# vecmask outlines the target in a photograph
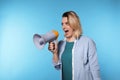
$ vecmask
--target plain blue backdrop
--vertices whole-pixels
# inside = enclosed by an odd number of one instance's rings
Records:
[[[64,38],[61,26],[61,16],[63,12],[71,10],[75,11],[79,16],[80,18],[83,30],[83,35],[86,35],[92,38],[95,42],[97,47],[98,57],[100,67],[101,71],[101,76],[102,80],[120,80],[120,47],[119,48],[120,42],[120,0],[66,0],[15,0],[0,0],[0,80],[60,80],[60,72],[54,69],[52,62],[52,55],[48,50],[48,44],[45,45],[44,49],[40,50],[38,50],[35,46],[33,42],[33,35],[36,33],[41,34],[45,34],[45,33],[54,29],[59,31],[59,36],[58,40],[60,40]]]

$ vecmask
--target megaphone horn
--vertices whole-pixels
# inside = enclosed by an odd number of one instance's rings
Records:
[[[59,34],[56,30],[53,30],[43,35],[36,34],[35,33],[33,37],[33,41],[35,45],[38,49],[42,49],[48,41],[49,42],[56,40],[58,38]]]

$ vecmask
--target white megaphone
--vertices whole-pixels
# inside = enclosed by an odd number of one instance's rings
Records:
[[[34,34],[33,39],[33,41],[35,45],[38,49],[42,49],[45,45],[48,41],[49,42],[57,40],[59,33],[55,30],[53,30],[47,33],[42,35],[36,34]]]

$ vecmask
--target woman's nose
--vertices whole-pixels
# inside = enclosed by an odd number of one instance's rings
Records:
[[[65,29],[65,25],[62,25],[62,29]]]

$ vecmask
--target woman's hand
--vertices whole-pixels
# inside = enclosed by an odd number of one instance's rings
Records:
[[[49,47],[48,48],[53,54],[57,54],[58,52],[58,48],[57,44],[53,42],[49,42]]]
[[[56,64],[57,63],[59,59],[58,54],[58,47],[57,43],[51,42],[49,42],[49,47],[48,48],[53,54],[53,60]]]

